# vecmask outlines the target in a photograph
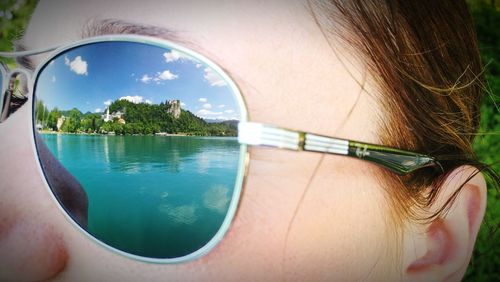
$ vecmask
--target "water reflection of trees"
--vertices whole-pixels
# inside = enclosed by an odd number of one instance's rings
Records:
[[[217,138],[195,137],[167,136],[106,136],[103,140],[106,155],[104,157],[106,162],[114,169],[125,172],[139,172],[150,169],[152,167],[170,172],[177,173],[181,171],[182,162],[193,160],[197,161],[203,158],[204,154],[220,154],[229,157],[239,157],[239,144],[235,138]]]
[[[239,144],[235,138],[225,138],[181,136],[113,136],[45,134],[43,139],[54,156],[71,171],[78,174],[80,167],[76,162],[84,162],[88,165],[94,164],[102,167],[107,172],[113,171],[121,173],[132,174],[151,171],[175,173],[181,172],[183,165],[195,165],[200,173],[204,173],[216,166],[226,167],[237,163],[239,158]]]

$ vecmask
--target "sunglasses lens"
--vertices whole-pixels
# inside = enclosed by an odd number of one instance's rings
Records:
[[[245,117],[240,96],[233,85],[218,68],[197,56],[167,46],[125,41],[107,41],[91,43],[66,50],[55,57],[42,68],[35,83],[34,130],[40,164],[51,190],[67,214],[93,237],[109,246],[132,255],[151,258],[178,258],[202,252],[220,239],[233,215],[241,187],[244,151],[237,141],[237,122]]]

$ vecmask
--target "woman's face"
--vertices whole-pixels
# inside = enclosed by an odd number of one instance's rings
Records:
[[[236,280],[242,277],[251,280],[378,280],[389,278],[398,271],[392,262],[396,241],[390,238],[389,212],[382,187],[374,176],[375,167],[360,161],[339,156],[251,147],[249,169],[238,211],[226,236],[208,255],[188,263],[169,265],[147,264],[118,255],[91,241],[68,221],[52,199],[38,171],[31,143],[30,107],[25,105],[0,126],[2,138],[0,169],[0,273],[8,277],[35,280],[53,277],[70,280],[137,280],[141,279]],[[79,40],[82,28],[90,20],[115,19],[167,28],[179,33],[180,40],[190,42],[189,47],[211,59],[229,72],[240,88],[247,104],[251,120],[326,135],[377,143],[377,119],[380,112],[377,101],[362,91],[355,79],[362,82],[364,75],[362,66],[354,64],[354,53],[335,42],[326,40],[305,3],[301,1],[113,1],[41,1],[32,17],[23,41],[28,50],[61,44]],[[340,58],[331,50],[335,47]]]

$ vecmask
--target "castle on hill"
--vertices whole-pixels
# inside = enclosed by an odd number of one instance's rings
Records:
[[[172,114],[175,119],[179,118],[181,113],[181,107],[180,100],[168,100],[166,101],[167,111],[168,113]]]

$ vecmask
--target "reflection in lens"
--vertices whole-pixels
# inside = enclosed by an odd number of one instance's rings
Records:
[[[206,245],[220,229],[232,201],[241,163],[240,146],[236,138],[236,126],[241,114],[237,98],[225,80],[215,71],[204,63],[177,50],[130,42],[99,42],[67,50],[46,64],[38,77],[35,87],[35,118],[40,139],[54,157],[79,182],[88,200],[87,225],[79,224],[99,240],[115,248],[136,255],[153,258],[176,258],[190,254]],[[44,172],[52,190],[65,210],[78,222],[77,213],[65,200],[71,193],[71,188],[61,189],[49,181],[55,172],[44,168]],[[42,166],[47,155],[39,154]]]
[[[27,99],[28,90],[27,83],[27,76],[23,73],[16,72],[11,74],[8,80],[5,91],[2,98],[2,110],[1,121],[5,120],[9,116],[15,112],[26,103]]]

